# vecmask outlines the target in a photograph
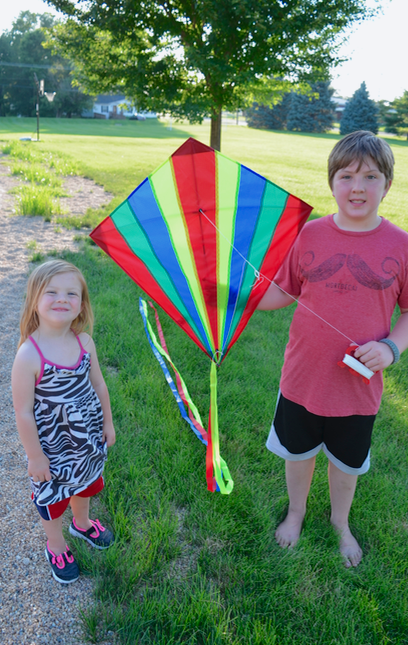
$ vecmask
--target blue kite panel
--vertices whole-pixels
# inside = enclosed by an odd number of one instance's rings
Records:
[[[230,328],[239,294],[246,263],[244,258],[248,257],[250,246],[255,232],[259,214],[261,209],[266,180],[246,167],[241,165],[240,182],[237,205],[233,246],[236,247],[232,250],[230,274],[230,289],[223,340],[223,352],[230,332]]]

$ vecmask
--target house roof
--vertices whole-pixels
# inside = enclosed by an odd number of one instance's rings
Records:
[[[119,102],[119,101],[124,102],[126,99],[125,95],[98,95],[95,102],[98,103],[102,104],[107,104]]]

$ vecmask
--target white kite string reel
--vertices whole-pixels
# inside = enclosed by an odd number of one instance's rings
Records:
[[[356,358],[346,353],[343,359],[343,363],[344,363],[349,367],[360,374],[360,375],[369,380],[375,373],[368,368]]]
[[[354,346],[353,352],[358,348],[358,344],[352,339],[325,319],[287,292],[279,285],[261,273],[244,256],[206,215],[202,209],[198,210],[207,220],[229,244],[244,261],[253,269],[256,280],[254,284],[260,280],[266,279],[269,282],[274,285],[291,298],[301,306],[306,309],[312,314],[345,338]],[[374,373],[356,358],[346,352],[342,362],[344,364],[362,376],[368,382],[374,374]]]

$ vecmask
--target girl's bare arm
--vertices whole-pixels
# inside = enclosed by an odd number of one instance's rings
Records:
[[[51,481],[51,474],[49,468],[49,461],[42,450],[39,439],[33,411],[34,405],[34,393],[37,365],[37,357],[33,355],[30,347],[23,345],[18,352],[13,365],[12,372],[12,384],[13,402],[15,411],[17,428],[19,435],[28,459],[28,474],[36,481]]]

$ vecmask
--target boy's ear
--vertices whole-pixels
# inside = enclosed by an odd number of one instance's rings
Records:
[[[388,180],[390,181],[386,184],[383,194],[382,199],[384,199],[388,192],[392,184],[392,180]]]

